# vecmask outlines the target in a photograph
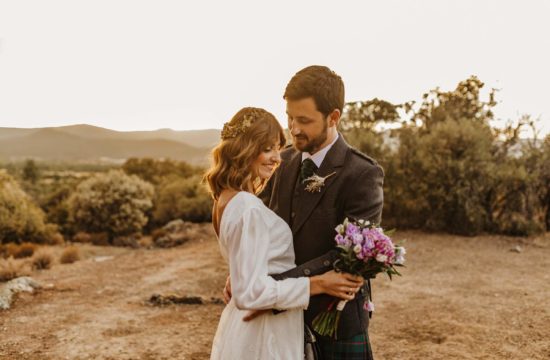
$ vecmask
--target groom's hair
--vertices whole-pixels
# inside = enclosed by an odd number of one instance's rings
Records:
[[[299,100],[310,97],[314,99],[318,111],[324,114],[325,118],[337,108],[342,114],[345,100],[345,93],[344,84],[340,76],[326,66],[314,65],[305,68],[296,73],[288,83],[283,96],[284,100]]]

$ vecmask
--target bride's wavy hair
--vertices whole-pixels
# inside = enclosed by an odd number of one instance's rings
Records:
[[[238,191],[245,191],[248,183],[254,184],[254,190],[257,194],[265,187],[267,180],[259,180],[252,172],[251,166],[265,148],[272,146],[274,142],[278,142],[281,148],[287,143],[283,129],[275,117],[269,112],[261,108],[245,107],[237,112],[229,122],[225,124],[222,133],[222,140],[211,152],[212,162],[211,166],[204,176],[204,180],[208,186],[212,197],[217,200],[224,189],[230,189]]]

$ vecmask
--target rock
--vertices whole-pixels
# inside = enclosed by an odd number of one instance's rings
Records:
[[[184,232],[182,233],[178,233],[170,234],[163,236],[160,237],[155,240],[155,246],[164,248],[168,248],[178,246],[188,241],[190,237]]]
[[[208,301],[198,296],[180,296],[172,294],[167,295],[155,294],[150,297],[148,303],[154,306],[163,306],[176,304],[183,305],[193,305],[216,304],[224,304],[223,300],[219,298],[212,298]]]
[[[516,245],[515,247],[510,249],[510,251],[518,253],[521,253],[522,251],[522,249],[520,245]]]
[[[138,248],[139,246],[139,239],[141,238],[141,234],[131,234],[133,235],[115,237],[113,240],[113,244],[114,246],[125,247]]]
[[[96,262],[102,262],[106,261],[111,260],[115,257],[113,256],[98,256],[93,259]]]
[[[164,230],[169,233],[176,233],[188,230],[192,225],[191,223],[187,222],[184,221],[180,219],[176,219],[171,221],[164,226],[163,229]]]
[[[28,292],[32,293],[36,289],[43,287],[30,277],[19,277],[10,281],[9,281],[0,288],[0,309],[6,310],[10,308],[13,299],[13,295],[19,292]]]

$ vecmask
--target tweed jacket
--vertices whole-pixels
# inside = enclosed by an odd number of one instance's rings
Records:
[[[351,219],[365,219],[375,223],[380,223],[383,204],[383,184],[384,172],[376,161],[348,145],[341,134],[328,152],[316,174],[320,176],[325,176],[334,172],[333,176],[328,177],[324,185],[319,192],[307,192],[304,185],[298,181],[302,158],[301,152],[291,147],[286,148],[281,154],[282,162],[271,178],[260,196],[266,205],[287,222],[292,230],[297,267],[282,274],[271,275],[276,279],[282,279],[290,277],[311,276],[323,273],[331,269],[337,253],[334,238],[336,234],[335,227],[347,217]],[[338,339],[350,338],[367,330],[369,317],[363,306],[367,295],[370,290],[366,284],[352,301],[348,302],[342,314],[337,335]],[[305,312],[305,321],[309,326],[317,314],[325,309],[334,299],[327,295],[319,295],[311,298],[309,307]]]

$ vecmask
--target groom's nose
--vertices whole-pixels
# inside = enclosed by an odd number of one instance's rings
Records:
[[[295,136],[299,134],[300,132],[300,130],[298,126],[297,127],[295,123],[290,123],[289,126],[289,128],[291,135]]]

